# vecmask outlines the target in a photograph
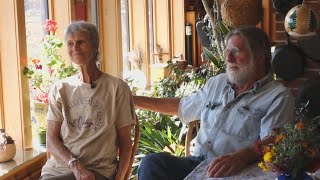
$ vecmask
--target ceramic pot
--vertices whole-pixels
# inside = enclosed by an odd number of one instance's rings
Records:
[[[46,121],[46,117],[48,109],[48,103],[41,102],[35,101],[33,101],[33,114],[36,120],[38,128],[39,127],[46,127],[47,122]]]
[[[15,144],[6,144],[4,149],[2,151],[0,148],[0,162],[5,162],[11,160],[16,154],[16,148]]]

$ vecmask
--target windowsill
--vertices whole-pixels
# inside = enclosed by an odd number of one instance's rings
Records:
[[[19,169],[19,167],[25,168],[24,167],[22,167],[30,162],[36,161],[36,160],[44,157],[45,155],[46,157],[46,152],[45,148],[38,147],[38,148],[35,147],[34,149],[26,151],[18,150],[17,148],[15,157],[11,160],[9,161],[0,163],[0,176],[3,176],[18,169]]]

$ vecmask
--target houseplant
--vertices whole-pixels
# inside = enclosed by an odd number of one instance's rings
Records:
[[[33,114],[36,120],[37,131],[41,134],[45,134],[46,130],[46,121],[45,119],[47,111],[48,105],[48,93],[51,86],[55,81],[71,76],[77,73],[77,69],[72,64],[68,65],[59,52],[60,49],[63,45],[63,41],[59,39],[56,35],[56,31],[58,27],[56,21],[52,20],[47,20],[44,26],[47,33],[44,37],[41,42],[42,46],[40,50],[43,53],[38,57],[34,57],[30,59],[28,67],[25,67],[23,73],[30,79],[31,95],[32,100],[33,104]]]
[[[299,179],[306,180],[313,179],[306,174],[306,172],[311,162],[317,158],[318,154],[318,149],[317,147],[320,141],[320,137],[318,132],[318,128],[320,124],[320,116],[311,119],[306,117],[304,114],[308,111],[307,104],[302,103],[298,109],[297,114],[297,118],[293,124],[286,124],[283,131],[274,130],[276,137],[274,143],[264,146],[259,146],[258,151],[262,154],[263,160],[257,165],[265,171],[269,171],[271,170],[276,171],[279,175],[278,179],[285,179],[291,180]]]

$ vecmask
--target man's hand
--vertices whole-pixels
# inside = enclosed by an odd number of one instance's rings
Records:
[[[89,170],[84,166],[82,165],[80,161],[74,161],[70,166],[71,171],[74,173],[76,179],[79,180],[95,180],[95,176],[93,172]]]
[[[237,154],[229,154],[227,155],[221,156],[213,160],[212,161],[209,166],[207,172],[208,176],[217,178],[218,177],[223,177],[230,176],[238,172],[244,168],[245,168],[247,164],[245,160],[241,158],[246,158],[237,156]]]

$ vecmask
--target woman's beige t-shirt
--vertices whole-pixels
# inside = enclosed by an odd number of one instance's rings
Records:
[[[131,93],[129,88],[126,83],[119,79],[103,73],[100,78],[94,83],[96,87],[92,88],[90,84],[86,84],[79,80],[78,75],[73,76],[57,82],[51,88],[49,96],[49,108],[47,116],[47,121],[56,121],[61,122],[61,129],[60,134],[62,141],[66,148],[88,168],[93,170],[111,179],[114,177],[118,163],[117,157],[118,155],[118,148],[117,129],[124,127],[133,123],[134,111]],[[69,168],[59,163],[51,156],[42,170],[42,175],[47,174],[57,175],[63,173],[71,172]]]

